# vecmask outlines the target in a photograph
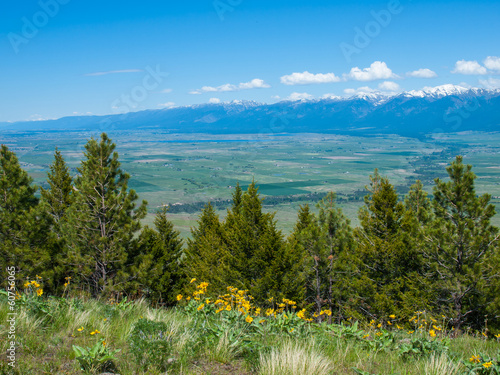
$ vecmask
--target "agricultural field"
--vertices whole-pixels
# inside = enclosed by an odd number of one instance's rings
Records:
[[[366,137],[325,134],[225,135],[191,134],[171,134],[165,131],[145,131],[123,132],[114,131],[108,134],[116,144],[123,170],[131,175],[129,186],[137,191],[140,198],[148,201],[149,214],[144,223],[151,223],[156,209],[167,203],[172,207],[170,217],[183,236],[189,236],[189,228],[194,225],[201,207],[208,201],[219,201],[218,211],[222,218],[234,187],[238,182],[245,188],[254,179],[258,184],[267,211],[275,211],[279,228],[288,234],[295,222],[298,205],[306,203],[313,204],[329,191],[338,193],[339,205],[356,226],[357,212],[363,202],[364,188],[369,182],[369,176],[377,168],[404,194],[415,180],[421,179],[428,192],[432,192],[434,177],[446,178],[445,166],[458,154],[464,155],[464,161],[472,165],[477,177],[477,193],[491,193],[493,203],[500,204],[500,133],[476,133],[436,134],[425,139],[407,138],[395,135]],[[16,152],[23,168],[27,170],[38,185],[45,186],[46,175],[56,146],[60,150],[75,176],[87,139],[98,134],[79,132],[30,132],[26,133],[5,133],[0,135],[0,142]],[[500,225],[500,216],[493,218],[496,225]]]

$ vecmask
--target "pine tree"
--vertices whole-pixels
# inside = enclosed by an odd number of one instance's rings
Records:
[[[412,215],[416,219],[420,226],[425,226],[429,223],[432,218],[432,211],[431,202],[429,198],[427,193],[423,189],[423,185],[421,181],[417,180],[415,184],[411,186],[407,197],[405,201],[405,206],[406,210],[411,211]]]
[[[209,282],[212,291],[219,293],[226,293],[227,287],[231,284],[233,280],[238,278],[232,265],[232,257],[225,243],[222,226],[218,216],[210,202],[204,208],[201,213],[197,223],[197,227],[191,229],[192,236],[187,242],[187,247],[182,261],[184,272],[188,279],[195,279],[200,282],[204,281]],[[186,283],[185,288],[190,288]]]
[[[168,305],[174,304],[176,295],[180,292],[186,279],[180,265],[180,261],[182,254],[182,242],[179,231],[175,230],[172,222],[167,219],[167,209],[164,205],[157,214],[154,221],[155,229],[152,229],[146,226],[141,232],[138,242],[140,247],[138,253],[140,261],[146,263],[139,277],[139,283],[146,292],[148,297],[153,301]]]
[[[355,258],[353,236],[349,220],[345,218],[341,210],[336,207],[336,194],[331,192],[317,204],[318,216],[311,213],[308,205],[301,206],[298,215],[298,220],[292,235],[306,254],[305,270],[307,275],[307,297],[308,301],[314,302],[314,308],[321,321],[325,317],[319,314],[324,310],[329,310],[336,315],[336,320],[342,320],[353,313],[352,305],[355,298],[354,287],[356,283],[355,278],[357,272],[357,262]],[[331,314],[327,319],[332,320]]]
[[[289,265],[285,264],[286,252],[285,242],[282,234],[277,229],[274,214],[262,212],[262,202],[255,181],[252,181],[245,193],[241,194],[237,189],[233,197],[234,201],[232,209],[228,210],[228,214],[223,227],[223,235],[232,259],[232,266],[239,278],[234,278],[234,285],[243,289],[248,289],[257,302],[261,303],[271,298],[275,300],[283,298],[296,299],[295,292],[289,290],[288,295],[283,294],[285,280],[289,271]],[[241,203],[238,202],[241,195]]]
[[[129,175],[121,171],[114,143],[103,132],[100,142],[93,138],[89,140],[85,147],[84,159],[78,169],[79,174],[75,182],[75,193],[74,202],[67,211],[67,219],[64,226],[66,243],[68,248],[67,263],[72,269],[74,280],[80,278],[88,285],[90,293],[96,297],[106,293],[125,289],[129,276],[126,271],[128,249],[132,247],[134,234],[140,229],[140,220],[146,216],[146,204],[145,200],[137,209],[135,202],[138,197],[134,190],[128,190]]]
[[[46,215],[48,219],[50,228],[48,235],[50,245],[49,249],[51,260],[53,275],[53,292],[62,291],[63,285],[66,281],[65,278],[68,271],[65,267],[65,258],[64,249],[65,243],[62,231],[62,226],[66,211],[73,201],[73,191],[72,178],[70,175],[69,170],[61,154],[56,148],[54,155],[54,162],[50,165],[50,169],[47,181],[51,189],[45,189],[41,188],[41,197],[40,208]]]
[[[17,270],[17,279],[32,278],[39,274],[50,286],[52,276],[51,271],[47,266],[50,262],[50,256],[47,250],[47,236],[48,232],[47,219],[38,208],[38,200],[35,196],[37,187],[32,184],[33,180],[21,167],[15,154],[9,150],[7,146],[2,145],[0,149],[0,263],[2,279],[2,284],[6,279],[5,274],[7,266],[15,266]]]
[[[477,327],[482,324],[484,318],[479,312],[484,309],[486,301],[482,299],[483,292],[494,281],[489,271],[491,267],[489,261],[496,256],[497,246],[499,238],[498,228],[492,226],[490,220],[495,214],[494,206],[489,203],[491,198],[490,194],[476,195],[474,183],[476,176],[472,171],[472,165],[463,165],[463,157],[457,156],[450,166],[446,168],[451,181],[445,182],[436,178],[435,182],[433,206],[435,218],[430,227],[428,237],[427,256],[431,261],[436,276],[439,280],[439,305],[448,307],[453,319],[452,323],[457,332],[466,323],[473,323]]]
[[[297,273],[300,267],[301,259],[293,247],[287,246],[282,234],[277,229],[273,214],[262,212],[262,200],[259,195],[255,182],[252,183],[244,194],[238,184],[233,195],[233,203],[227,214],[226,221],[221,224],[211,205],[207,205],[203,211],[198,222],[198,227],[192,230],[192,238],[188,243],[183,262],[188,277],[209,282],[212,290],[225,293],[227,285],[248,290],[259,304],[270,298],[277,300],[285,297],[291,299],[302,298],[303,284],[297,282]]]
[[[365,197],[365,206],[360,209],[359,215],[361,227],[356,230],[359,255],[363,263],[363,287],[364,291],[362,295],[364,302],[362,308],[370,314],[387,317],[391,312],[401,316],[407,316],[419,309],[426,308],[428,304],[428,299],[420,285],[423,281],[423,265],[422,258],[415,240],[416,224],[412,211],[406,209],[404,204],[398,200],[397,192],[387,178],[382,178],[375,169],[375,174],[370,176],[371,182],[367,188],[370,194]]]
[[[69,172],[69,169],[57,147],[54,154],[54,161],[50,166],[50,170],[47,181],[51,189],[48,190],[41,188],[42,201],[47,205],[48,212],[54,223],[54,230],[56,230],[59,236],[59,225],[67,209],[71,204],[73,200],[72,191],[73,193],[72,178]]]

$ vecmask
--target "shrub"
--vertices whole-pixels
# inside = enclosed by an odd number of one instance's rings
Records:
[[[170,332],[166,323],[162,322],[157,322],[146,319],[139,319],[137,323],[135,324],[129,337],[130,347],[131,352],[135,358],[138,366],[145,370],[155,367],[161,371],[165,371],[169,364],[170,355],[173,349],[172,340],[172,332]]]

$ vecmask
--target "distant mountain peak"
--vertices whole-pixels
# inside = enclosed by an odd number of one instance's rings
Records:
[[[441,98],[446,96],[457,95],[462,95],[470,93],[475,95],[484,93],[485,89],[471,88],[466,88],[462,86],[450,84],[445,84],[440,86],[432,87],[425,87],[421,90],[413,90],[402,93],[403,96],[410,97],[418,97],[425,98],[423,97]]]

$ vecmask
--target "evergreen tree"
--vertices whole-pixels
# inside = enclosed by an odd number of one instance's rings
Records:
[[[232,267],[232,258],[224,241],[222,230],[222,226],[216,213],[212,205],[208,203],[203,210],[199,218],[197,227],[191,229],[192,237],[187,242],[187,247],[182,262],[187,278],[191,279],[194,278],[200,282],[205,281],[211,283],[211,289],[219,293],[226,293],[226,288],[234,279],[238,277]],[[185,288],[189,287],[186,283]]]
[[[132,247],[134,234],[140,229],[140,220],[146,216],[146,201],[142,202],[141,206],[136,209],[135,201],[138,197],[134,190],[128,190],[129,175],[121,171],[114,143],[103,132],[100,142],[93,138],[89,140],[85,147],[84,159],[78,169],[79,174],[75,182],[75,193],[74,202],[67,211],[67,220],[65,220],[65,237],[68,249],[67,258],[67,265],[71,267],[74,279],[82,278],[87,284],[92,295],[96,297],[106,293],[124,289],[130,276],[125,271],[127,263],[127,251]]]
[[[62,223],[65,217],[66,211],[73,201],[73,191],[72,178],[70,175],[69,170],[61,154],[56,148],[54,155],[54,162],[50,165],[50,169],[47,181],[51,189],[45,189],[41,188],[41,204],[40,209],[45,212],[49,221],[50,229],[49,235],[51,245],[49,249],[51,258],[53,277],[54,291],[61,291],[62,285],[66,282],[65,277],[68,270],[65,267],[64,240],[62,232]]]
[[[182,253],[182,240],[179,238],[180,234],[174,227],[172,222],[167,219],[167,207],[162,207],[156,215],[154,223],[156,229],[152,229],[146,226],[142,231],[138,241],[139,249],[137,259],[147,264],[138,266],[139,270],[134,272],[137,276],[142,287],[146,292],[148,297],[153,301],[171,305],[176,301],[176,296],[182,289],[185,278],[180,265],[180,260]]]
[[[225,294],[227,285],[248,290],[258,303],[262,303],[271,298],[275,300],[284,298],[295,299],[301,298],[303,285],[297,282],[297,273],[300,267],[301,260],[294,247],[287,246],[282,234],[277,229],[273,214],[262,213],[262,201],[254,181],[244,194],[238,184],[233,195],[233,203],[228,212],[225,222],[221,223],[210,205],[206,206],[198,222],[198,227],[192,230],[193,238],[189,241],[183,261],[187,276],[209,282],[215,291]]]
[[[432,211],[431,202],[429,198],[427,193],[423,189],[423,185],[421,181],[417,180],[415,184],[411,186],[407,197],[405,201],[405,206],[406,210],[411,211],[413,216],[417,221],[420,226],[425,226],[431,221],[432,217]]]
[[[352,316],[355,297],[355,276],[357,272],[357,261],[353,252],[354,246],[353,236],[349,220],[345,218],[341,210],[336,207],[336,194],[331,192],[316,205],[319,211],[317,216],[311,213],[308,205],[301,206],[298,215],[298,220],[292,235],[305,253],[305,269],[307,277],[307,300],[314,303],[314,308],[320,320],[325,317],[319,314],[324,310],[329,310],[336,315],[337,320],[344,320],[348,314]],[[332,320],[331,314],[328,318]]]
[[[474,181],[477,177],[472,171],[472,165],[463,165],[463,159],[460,155],[446,168],[450,179],[447,183],[436,178],[435,182],[433,206],[435,218],[430,227],[426,252],[438,280],[439,298],[440,305],[447,307],[452,315],[452,324],[457,331],[466,323],[470,323],[480,326],[483,322],[484,317],[481,313],[485,308],[486,301],[482,298],[486,289],[491,286],[494,279],[490,273],[491,267],[490,261],[498,256],[496,247],[499,239],[498,228],[492,226],[490,220],[495,214],[494,206],[490,202],[491,196],[487,194],[476,196]]]
[[[56,230],[59,237],[59,225],[67,209],[71,205],[73,198],[73,194],[72,177],[70,176],[69,169],[64,160],[64,159],[56,147],[54,157],[54,161],[50,166],[50,170],[47,181],[51,189],[48,190],[41,188],[42,201],[47,204],[47,210],[54,223],[54,230]]]
[[[277,230],[274,214],[262,212],[262,199],[259,195],[255,181],[251,182],[246,192],[241,195],[241,203],[238,204],[239,192],[235,191],[233,208],[229,210],[226,220],[223,226],[223,235],[232,259],[232,267],[239,277],[234,279],[234,285],[243,289],[248,289],[257,302],[263,303],[271,297],[275,300],[285,298],[293,299],[298,297],[295,292],[289,291],[287,296],[283,292],[287,274],[291,269],[291,265],[285,262],[285,257],[286,248],[284,239],[281,232]]]
[[[52,277],[51,270],[47,267],[50,262],[50,256],[47,250],[47,236],[48,232],[47,219],[38,208],[38,200],[35,196],[36,188],[32,183],[32,178],[22,169],[16,155],[3,144],[0,149],[0,265],[3,284],[6,280],[5,274],[7,266],[15,266],[17,270],[17,279],[34,278],[36,274],[43,277],[44,284],[50,285]]]
[[[356,230],[359,255],[363,263],[363,301],[362,308],[370,314],[387,317],[391,312],[401,316],[409,316],[419,309],[424,309],[429,305],[428,297],[422,289],[423,275],[423,261],[415,240],[416,224],[412,211],[406,209],[404,204],[398,200],[397,192],[387,178],[382,178],[375,169],[375,174],[370,176],[371,182],[367,188],[370,194],[365,197],[365,206],[360,209],[359,215],[361,227]]]

